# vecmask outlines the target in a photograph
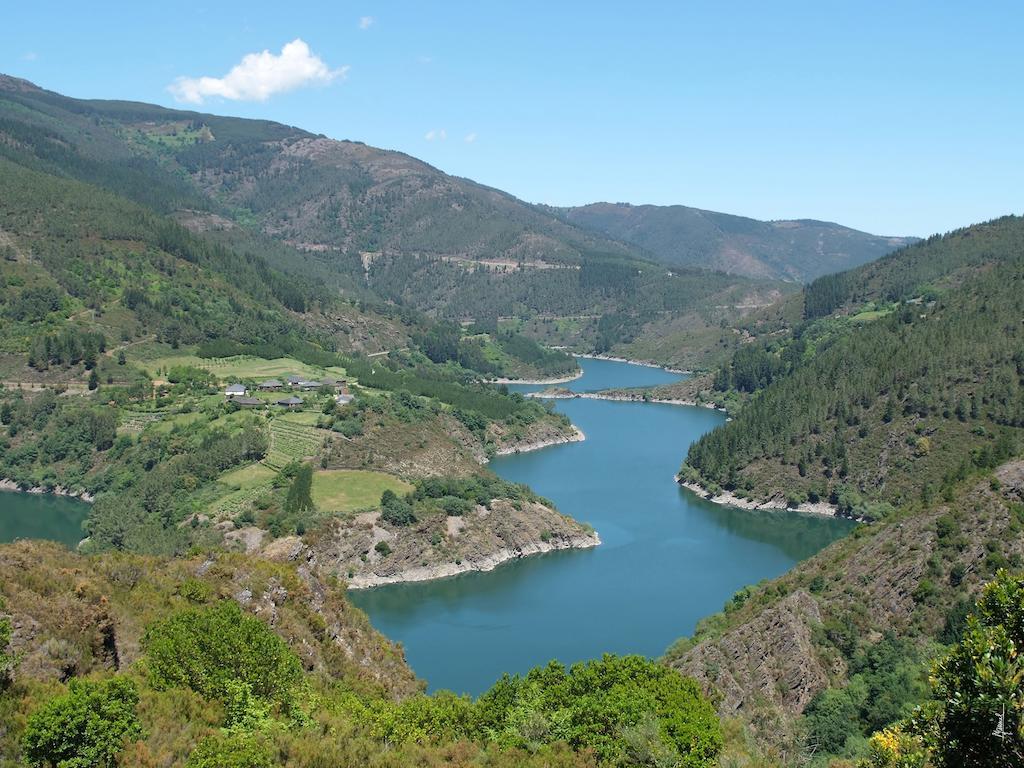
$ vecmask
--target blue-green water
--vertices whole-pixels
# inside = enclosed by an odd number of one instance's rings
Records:
[[[591,550],[558,552],[512,562],[492,571],[425,583],[395,585],[349,593],[383,633],[404,644],[411,667],[435,689],[446,688],[478,695],[505,672],[520,673],[554,658],[569,663],[609,652],[659,655],[678,637],[692,633],[698,620],[718,610],[738,588],[782,573],[850,530],[848,522],[784,512],[754,512],[716,506],[679,487],[673,478],[690,443],[725,420],[721,413],[697,407],[579,399],[557,401],[557,407],[586,433],[586,441],[493,460],[492,467],[502,477],[527,484],[556,503],[560,510],[596,527],[603,545]],[[585,376],[565,385],[577,391],[665,383],[680,377],[664,371],[609,361],[580,360]]]
[[[33,494],[5,491],[0,491],[0,544],[20,539],[46,539],[60,542],[73,549],[83,537],[82,523],[88,514],[89,505],[76,499],[45,494]]]

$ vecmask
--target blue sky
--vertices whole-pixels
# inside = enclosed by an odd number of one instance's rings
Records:
[[[277,120],[329,135],[409,152],[447,171],[503,189],[532,202],[566,205],[602,200],[689,205],[762,218],[821,218],[884,234],[927,234],[1024,209],[1024,5],[1019,2],[653,2],[453,2],[189,3],[6,3],[0,28],[0,70],[72,96],[142,100],[176,107],[182,97],[203,98],[203,111]],[[223,77],[247,55],[267,51],[275,58],[296,38],[309,48],[296,54],[295,71],[270,71],[270,84]],[[217,84],[170,91],[179,78],[218,77]],[[305,86],[273,93],[276,84],[295,85],[305,76]],[[256,61],[251,76],[267,74]]]

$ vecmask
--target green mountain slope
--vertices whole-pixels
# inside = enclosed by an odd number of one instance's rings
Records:
[[[785,284],[710,273],[701,269],[668,269],[645,256],[636,247],[573,226],[547,210],[468,180],[449,176],[413,157],[348,141],[336,141],[278,124],[224,117],[127,102],[70,99],[17,79],[0,77],[0,152],[31,168],[78,179],[112,190],[177,219],[190,228],[233,248],[257,253],[275,269],[305,277],[351,298],[399,302],[406,307],[455,320],[493,323],[498,317],[546,342],[593,352],[631,341],[668,316],[700,332],[719,322],[722,315],[741,316],[756,297],[793,290]],[[620,321],[599,325],[600,314],[621,314]]]
[[[929,662],[961,636],[978,588],[1001,568],[1019,569],[1024,561],[1020,534],[1024,517],[1024,329],[1024,218],[1006,217],[927,240],[845,273],[818,279],[797,296],[758,315],[746,328],[750,341],[705,381],[704,398],[731,405],[734,419],[691,445],[680,478],[726,500],[790,507],[815,502],[868,520],[852,534],[779,579],[741,590],[719,614],[703,621],[694,636],[669,649],[666,661],[720,693],[720,714],[737,717],[753,741],[734,740],[735,758],[761,765],[790,765],[794,754],[804,754],[811,765],[830,765],[831,758],[865,758],[870,734],[906,717],[926,698]]]
[[[1024,219],[1008,217],[913,246],[875,264],[812,284],[805,292],[805,305],[813,310],[823,292],[838,284],[846,286],[839,313],[800,324],[788,336],[747,345],[716,376],[716,389],[753,393],[733,421],[696,442],[688,454],[683,475],[703,484],[759,499],[831,500],[847,511],[866,500],[900,505],[923,496],[925,500],[976,469],[990,467],[1015,454],[1024,423]],[[850,304],[855,296],[870,302],[857,309]]]
[[[388,306],[366,291],[358,304],[342,297],[299,260],[297,251],[238,225],[228,238],[190,230],[166,214],[182,203],[215,205],[189,191],[189,182],[169,171],[164,158],[127,156],[119,133],[87,106],[88,119],[66,109],[66,100],[44,94],[28,120],[0,121],[0,456],[0,478],[23,488],[59,489],[95,497],[87,523],[90,549],[180,554],[192,546],[237,546],[227,534],[253,525],[271,538],[303,533],[357,509],[377,510],[383,489],[410,491],[409,481],[428,475],[494,477],[480,466],[490,453],[531,441],[572,439],[576,434],[567,421],[536,403],[488,386],[481,379],[507,375],[560,376],[576,370],[573,359],[506,330],[465,334],[457,325],[437,322],[414,310]],[[300,463],[317,463],[316,485],[337,484],[335,471],[357,472],[375,492],[339,506],[294,508],[287,493]],[[314,382],[347,377],[356,402],[336,402],[333,383],[257,393],[259,383],[291,374]],[[240,404],[223,395],[228,383],[242,383],[255,398]],[[275,401],[296,394],[289,413]],[[145,107],[102,105],[119,113]],[[17,101],[7,101],[6,113],[18,115]]]
[[[567,221],[588,230],[637,246],[665,264],[702,267],[746,276],[806,282],[825,274],[841,271],[872,260],[912,242],[916,238],[875,236],[833,223],[810,220],[763,221],[688,207],[595,203],[588,205],[554,210]]]

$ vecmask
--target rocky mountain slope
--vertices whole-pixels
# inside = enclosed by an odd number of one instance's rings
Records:
[[[725,612],[702,621],[693,639],[683,640],[667,652],[666,661],[719,693],[719,712],[724,716],[737,716],[749,723],[769,750],[792,750],[805,735],[797,718],[825,689],[843,687],[850,677],[849,668],[858,651],[872,646],[887,636],[906,638],[925,652],[937,640],[950,643],[964,624],[966,611],[985,582],[1001,567],[1019,567],[1024,558],[1024,460],[1002,465],[989,477],[964,483],[951,500],[920,512],[902,514],[884,522],[863,526],[782,577],[743,592],[726,606]]]
[[[807,282],[821,275],[845,270],[875,259],[893,250],[914,242],[917,238],[876,236],[833,223],[806,219],[765,221],[678,205],[671,206],[633,205],[622,203],[596,203],[577,207],[553,209],[567,221],[588,230],[637,246],[663,263],[684,266],[698,266],[751,277]]]
[[[343,589],[333,587],[312,568],[274,563],[267,559],[227,553],[171,560],[119,554],[87,557],[70,553],[60,545],[37,542],[21,542],[0,547],[0,598],[12,624],[11,648],[20,661],[14,674],[36,681],[60,681],[101,671],[125,671],[140,658],[140,643],[145,627],[157,618],[192,604],[230,598],[271,626],[299,655],[306,670],[314,670],[398,697],[421,690],[420,684],[405,663],[400,650],[373,629],[365,615],[346,600]]]

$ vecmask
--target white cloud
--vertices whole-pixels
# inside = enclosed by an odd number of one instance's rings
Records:
[[[36,61],[39,57],[37,53],[33,51],[29,51],[22,55],[22,60],[29,62]]]
[[[436,141],[434,140],[442,141],[446,140],[447,136],[446,130],[442,128],[443,129],[433,129],[427,132],[424,137],[426,141]]]
[[[464,143],[472,143],[476,141],[477,137],[476,132],[469,132],[464,138]]]
[[[326,84],[346,76],[349,66],[332,70],[320,57],[313,54],[307,44],[301,39],[296,39],[284,45],[279,56],[268,51],[248,54],[223,77],[218,78],[206,76],[197,78],[180,77],[167,88],[177,100],[194,104],[200,104],[209,97],[220,97],[231,100],[250,101],[264,101],[275,94],[314,84]]]
[[[362,16],[359,20],[359,29],[363,30],[367,29],[374,24],[375,20],[373,16]]]

